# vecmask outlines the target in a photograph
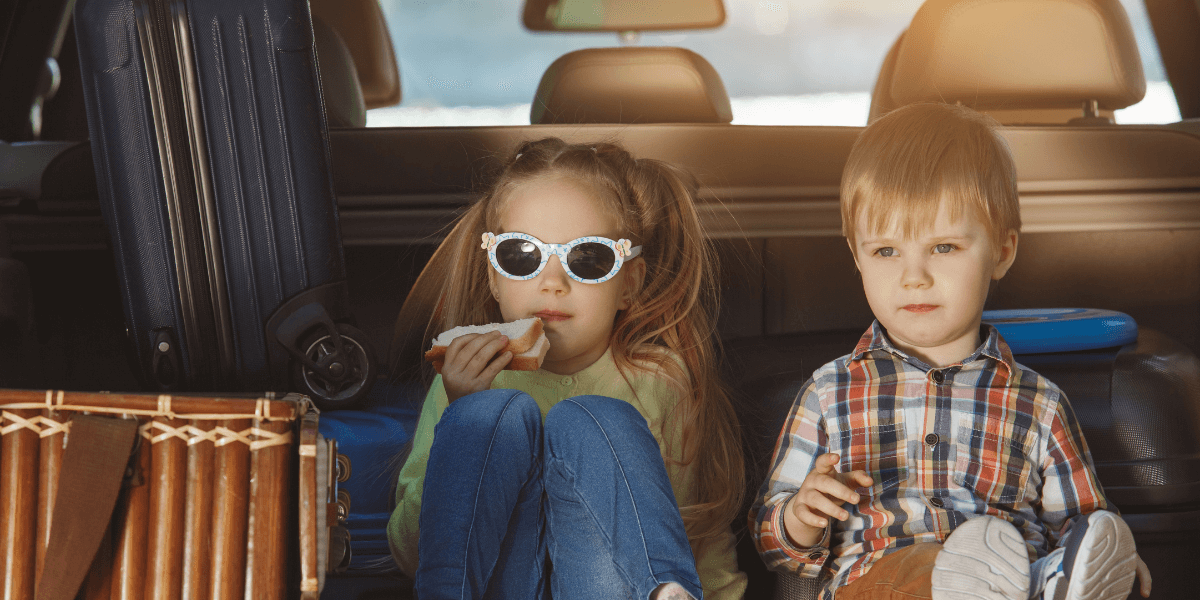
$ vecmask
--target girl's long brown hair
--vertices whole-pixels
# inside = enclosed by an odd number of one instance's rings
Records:
[[[514,152],[486,194],[461,217],[425,267],[401,309],[393,345],[393,373],[411,372],[414,349],[441,332],[456,326],[484,324],[503,320],[489,287],[489,264],[479,246],[482,232],[497,231],[504,202],[516,186],[536,178],[568,175],[593,186],[619,217],[624,234],[641,247],[647,272],[628,309],[617,313],[610,341],[613,359],[624,377],[635,371],[665,371],[684,394],[670,416],[683,432],[677,448],[666,448],[666,454],[681,464],[690,464],[695,474],[695,504],[681,509],[690,540],[694,541],[722,533],[738,515],[744,487],[740,433],[731,401],[718,376],[715,319],[718,301],[715,256],[702,230],[695,203],[698,184],[690,174],[662,161],[635,158],[614,143],[570,144],[554,137],[525,143]]]

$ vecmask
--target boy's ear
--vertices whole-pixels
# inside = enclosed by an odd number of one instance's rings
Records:
[[[626,310],[632,305],[633,300],[643,287],[646,270],[646,265],[644,260],[638,257],[633,260],[625,263],[622,268],[621,273],[623,285],[620,302],[618,306],[619,310]]]
[[[1019,237],[1016,230],[1010,229],[1006,234],[1003,242],[996,251],[996,265],[993,271],[992,280],[998,280],[1004,277],[1012,265],[1015,259],[1017,250]]]

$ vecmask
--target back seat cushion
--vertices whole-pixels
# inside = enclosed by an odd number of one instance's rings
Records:
[[[382,7],[378,0],[311,0],[310,5],[313,17],[323,21],[340,34],[352,59],[357,78],[361,85],[363,100],[367,109],[371,109],[395,105],[401,102],[401,89],[398,65]]]
[[[366,123],[366,108],[354,61],[342,37],[331,27],[319,18],[313,17],[313,24],[320,76],[328,123],[329,127],[364,127]]]
[[[729,99],[721,78],[707,60],[690,50],[670,47],[617,47],[584,49],[566,54],[550,65],[540,81],[531,109],[531,123],[731,123],[732,115]]]
[[[918,10],[909,27],[887,57],[876,90],[885,92],[885,100],[878,103],[879,111],[921,101],[960,103],[987,112],[1006,123],[1063,122],[1080,115],[1084,101],[1098,101],[1103,116],[1142,100],[1146,87],[1141,61],[1129,20],[1119,0],[1044,0],[1034,3],[1023,0],[929,0]],[[873,105],[872,118],[880,114]]]
[[[702,185],[700,208],[703,221],[719,242],[724,281],[721,332],[724,339],[774,334],[866,329],[871,317],[849,249],[841,235],[836,184],[858,128],[677,125],[547,125],[524,127],[335,130],[331,134],[343,237],[351,245],[430,244],[474,193],[493,161],[523,140],[555,135],[572,142],[615,138],[637,155],[669,161],[695,172]],[[1010,127],[1003,130],[1017,164],[1024,225],[1015,265],[994,291],[989,309],[1086,306],[1124,311],[1146,327],[1157,329],[1200,350],[1200,136],[1160,125],[1112,127]],[[402,295],[390,308],[393,323]]]
[[[896,108],[898,104],[891,98],[891,88],[894,75],[896,57],[904,37],[903,31],[893,43],[885,57],[876,80],[872,93],[868,116],[868,123]]]

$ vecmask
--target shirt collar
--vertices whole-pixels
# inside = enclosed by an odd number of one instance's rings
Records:
[[[590,365],[570,376],[578,384],[582,384],[586,386],[593,386],[596,382],[606,378],[617,369],[612,354],[611,344],[602,355],[602,356]]]
[[[610,380],[612,375],[617,370],[610,346],[595,362],[581,370],[569,375],[559,375],[540,368],[535,371],[502,371],[511,377],[521,380],[561,385],[574,389],[582,387],[587,388],[595,387],[597,383]]]
[[[963,359],[959,364],[967,364],[981,357],[987,357],[1001,364],[1007,372],[1006,377],[1013,372],[1014,359],[1011,350],[994,326],[983,322],[981,329],[982,343],[973,353]],[[894,346],[880,322],[876,319],[867,331],[863,334],[851,355],[851,361],[861,360],[872,351],[880,350],[887,352],[908,362],[920,364],[925,371],[930,367],[918,359],[910,356]]]
[[[902,357],[907,358],[905,354],[894,347],[886,334],[884,329],[878,320],[874,320],[870,328],[862,335],[851,356],[851,360],[856,361],[862,359],[865,354],[875,350],[883,350]]]

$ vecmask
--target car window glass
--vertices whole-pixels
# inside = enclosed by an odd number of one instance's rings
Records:
[[[707,59],[721,75],[731,100],[734,124],[767,125],[865,125],[874,81],[886,52],[920,6],[921,0],[725,0],[726,24],[719,29],[641,34],[637,44],[676,46],[691,49]],[[528,125],[531,101],[543,72],[556,58],[576,49],[620,45],[617,35],[609,33],[533,33],[521,26],[522,0],[381,0],[393,39],[401,73],[403,96],[402,105],[368,111],[368,126],[417,126]],[[1149,85],[1145,101],[1116,113],[1118,123],[1165,123],[1179,120],[1179,112],[1160,59],[1142,0],[1122,0],[1133,24]]]
[[[1138,123],[1167,123],[1180,120],[1179,108],[1165,71],[1143,0],[1120,0],[1129,15],[1141,57],[1147,83],[1146,95],[1142,101],[1125,109],[1116,111],[1115,116],[1117,123],[1133,124]]]

